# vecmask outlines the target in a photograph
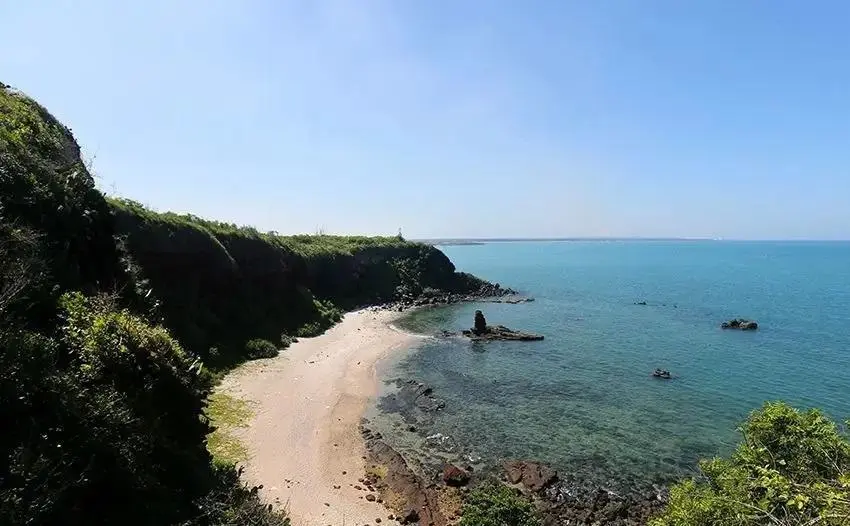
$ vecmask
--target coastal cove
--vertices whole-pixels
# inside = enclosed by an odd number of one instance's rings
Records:
[[[482,309],[490,322],[546,335],[542,342],[470,342],[463,339],[434,337],[417,341],[414,350],[389,356],[380,366],[381,396],[369,412],[373,428],[431,478],[443,460],[469,464],[479,470],[496,469],[507,459],[533,459],[550,465],[573,479],[606,487],[637,487],[667,482],[695,472],[698,459],[729,453],[739,438],[736,427],[766,400],[783,399],[799,407],[819,407],[838,422],[850,417],[846,396],[850,383],[850,330],[845,321],[850,308],[850,281],[843,269],[850,268],[850,243],[689,242],[679,241],[510,242],[506,243],[441,247],[459,268],[534,296],[535,302],[516,305],[483,303],[454,305],[418,310],[397,322],[404,329],[424,336],[470,328],[475,310]],[[405,382],[424,383],[445,406],[436,411],[422,411],[399,402],[398,392]],[[737,315],[759,320],[758,332],[722,331],[720,323]],[[660,381],[650,375],[657,366],[672,371],[674,380]]]

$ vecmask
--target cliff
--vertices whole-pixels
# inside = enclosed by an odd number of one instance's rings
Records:
[[[165,323],[183,344],[209,361],[225,364],[242,358],[245,341],[260,337],[278,345],[282,335],[307,336],[317,334],[339,320],[341,311],[418,295],[426,289],[463,293],[476,292],[484,282],[457,272],[449,259],[433,246],[405,241],[398,237],[286,236],[258,232],[254,229],[205,220],[189,215],[153,212],[130,200],[110,200],[116,229],[133,261],[138,265],[139,275],[161,303],[159,310]]]
[[[106,199],[96,187],[71,131],[34,100],[0,82],[0,371],[0,428],[7,430],[0,438],[0,524],[182,524],[186,525],[243,524],[283,526],[289,523],[284,514],[271,510],[259,500],[256,490],[243,485],[234,466],[214,465],[204,445],[211,428],[203,410],[212,380],[208,366],[223,368],[287,345],[291,335],[316,335],[339,319],[343,309],[415,296],[426,289],[465,293],[479,289],[484,282],[456,271],[448,258],[433,247],[400,239],[322,236],[278,236],[185,215],[153,212],[130,200]]]

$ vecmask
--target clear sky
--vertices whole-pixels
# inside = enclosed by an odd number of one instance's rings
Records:
[[[32,95],[73,129],[106,192],[132,198],[159,210],[173,210],[285,232],[394,233],[401,227],[407,237],[685,236],[743,238],[850,238],[850,2],[783,0],[656,1],[262,0],[30,1],[0,0],[0,80]]]

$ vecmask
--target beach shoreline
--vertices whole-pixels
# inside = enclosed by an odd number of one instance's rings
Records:
[[[377,363],[391,353],[410,347],[422,337],[399,330],[392,324],[406,314],[397,311],[368,308],[346,314],[341,322],[318,337],[300,340],[274,358],[247,362],[226,376],[216,390],[246,401],[253,413],[246,427],[231,430],[250,453],[243,465],[245,481],[252,485],[262,485],[261,494],[268,503],[287,509],[294,526],[301,526],[375,523],[376,517],[386,521],[389,513],[380,502],[365,499],[368,494],[355,488],[366,471],[367,450],[359,427],[368,404],[378,393]]]

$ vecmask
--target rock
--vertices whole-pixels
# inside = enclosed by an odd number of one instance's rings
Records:
[[[481,310],[475,310],[473,333],[477,335],[484,335],[487,331],[487,327],[486,320]]]
[[[417,428],[413,425],[411,425],[407,428],[409,432],[416,432],[417,430]]]
[[[524,461],[510,461],[503,464],[504,471],[509,482],[513,484],[518,484],[520,483],[532,491],[537,492],[543,489],[554,482],[558,479],[556,472],[547,466],[536,462]]]
[[[400,518],[402,524],[410,524],[415,523],[419,521],[419,514],[416,509],[411,508],[406,510]]]
[[[476,332],[475,329],[462,331],[463,335],[468,337],[474,341],[539,341],[544,339],[544,336],[536,334],[522,332],[513,330],[501,325],[489,326],[482,332]]]
[[[754,321],[740,318],[721,323],[721,328],[726,329],[753,330],[758,330],[758,323]]]
[[[366,500],[370,502],[374,502],[376,500],[376,496],[372,494],[367,494],[365,498]]]
[[[635,302],[635,305],[644,306],[648,305],[646,301],[641,301],[639,302]]]
[[[447,485],[457,487],[464,486],[469,482],[470,476],[466,471],[452,464],[446,464],[443,469],[443,480]]]

